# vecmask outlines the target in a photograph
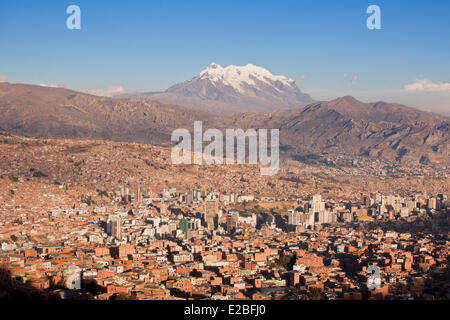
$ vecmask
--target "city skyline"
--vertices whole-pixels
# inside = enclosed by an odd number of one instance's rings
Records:
[[[276,319],[282,311],[299,312],[310,306],[317,316],[348,312],[350,304],[329,302],[333,300],[365,300],[368,307],[387,313],[370,300],[382,300],[403,318],[405,309],[422,308],[422,300],[444,303],[450,299],[450,58],[450,1],[386,1],[202,0],[98,1],[92,0],[1,1],[0,6],[0,244],[0,303],[38,301],[110,301],[103,305],[113,312],[116,300],[151,300],[143,308],[169,316]],[[120,305],[129,318],[137,310]],[[396,307],[399,300],[417,300],[410,304]]]
[[[414,168],[371,161],[352,166],[343,166],[339,176],[334,176],[335,166],[321,166],[319,186],[313,182],[318,176],[316,166],[293,165],[280,177],[271,177],[263,184],[256,167],[237,168],[233,173],[224,166],[200,168],[195,177],[186,180],[186,172],[167,161],[169,149],[145,145],[67,140],[41,140],[4,135],[0,148],[7,161],[1,162],[0,193],[0,273],[6,269],[15,282],[3,295],[24,291],[42,299],[143,300],[242,300],[246,301],[279,300],[399,300],[448,299],[446,274],[448,254],[448,186],[443,183],[446,174],[438,168]],[[26,148],[15,149],[18,144],[33,145],[34,153]],[[22,158],[17,167],[10,165],[16,156]],[[139,168],[142,160],[155,169]],[[44,149],[47,154],[43,163],[39,156]],[[404,172],[415,176],[397,176],[396,172]],[[84,168],[77,173],[67,167]],[[168,184],[169,176],[180,179]],[[426,179],[420,178],[425,173],[430,176]],[[58,176],[61,182],[52,182]],[[303,171],[295,175],[292,170]]]

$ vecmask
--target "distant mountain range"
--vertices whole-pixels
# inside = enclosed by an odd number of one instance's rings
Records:
[[[193,126],[193,122],[198,119],[211,119],[212,115],[198,111],[151,101],[144,99],[115,99],[91,95],[62,88],[55,88],[21,84],[0,83],[0,130],[23,136],[43,138],[67,138],[100,139],[116,141],[126,141],[162,145],[170,145],[170,132],[179,127]]]
[[[226,115],[218,115],[141,98],[111,98],[94,96],[62,88],[54,88],[20,84],[0,83],[0,130],[19,135],[41,138],[74,138],[137,142],[166,146],[171,145],[170,136],[172,131],[177,128],[192,129],[194,120],[202,120],[205,128],[209,127],[221,129],[230,128],[280,128],[280,142],[284,151],[291,155],[332,155],[365,156],[373,158],[381,158],[414,163],[439,163],[443,165],[450,165],[450,119],[444,116],[426,112],[400,105],[382,102],[370,103],[363,103],[351,97],[345,97],[327,102],[314,102],[296,109]]]
[[[265,128],[280,128],[280,143],[293,154],[304,154],[357,155],[416,163],[427,164],[431,162],[438,162],[442,164],[450,164],[450,118],[401,105],[382,102],[368,103],[363,103],[350,96],[346,96],[327,102],[315,102],[303,108],[292,110],[282,110],[269,113],[246,114],[233,116],[232,126],[246,128],[256,127]]]
[[[294,80],[283,76],[274,76],[266,69],[249,64],[245,66],[229,66],[224,68],[217,64],[213,63],[191,80],[175,85],[163,92],[153,92],[122,95],[118,97],[141,97],[165,103],[175,104],[199,110],[221,115],[247,112],[272,111],[279,109],[292,109],[302,107],[314,101],[310,96],[300,91]]]

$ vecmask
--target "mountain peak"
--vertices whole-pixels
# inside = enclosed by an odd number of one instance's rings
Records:
[[[213,62],[204,70],[213,69],[221,69],[223,68],[219,65]]]
[[[280,75],[274,75],[268,70],[250,63],[243,66],[230,65],[225,67],[213,62],[196,76],[185,82],[176,84],[165,91],[160,93],[151,93],[147,95],[150,99],[172,104],[176,104],[217,114],[228,114],[255,111],[273,111],[279,109],[288,109],[299,108],[314,101],[310,96],[301,92],[293,79]]]
[[[364,103],[358,100],[352,96],[345,96],[334,99],[328,102],[324,103],[324,107],[334,110],[342,114],[350,115],[357,118],[364,114],[370,114],[372,113],[370,109],[369,104]]]
[[[224,68],[215,63],[211,63],[208,67],[199,74],[197,78],[203,79],[207,79],[215,83],[219,82],[226,86],[230,86],[238,92],[241,93],[245,91],[245,85],[255,86],[257,81],[267,84],[272,85],[276,83],[290,87],[294,86],[295,82],[294,80],[284,76],[275,76],[269,71],[261,67],[256,66],[252,64],[248,64],[244,66],[240,66],[230,65]]]
[[[340,97],[333,100],[330,102],[335,102],[336,104],[343,103],[358,104],[363,103],[352,96],[342,96],[344,97]]]

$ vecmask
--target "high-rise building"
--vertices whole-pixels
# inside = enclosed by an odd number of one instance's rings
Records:
[[[428,199],[428,208],[431,209],[437,209],[437,199],[433,197],[430,197],[432,198]]]
[[[410,212],[408,207],[406,206],[405,206],[401,208],[400,211],[400,216],[403,217],[408,217]]]
[[[302,223],[301,218],[302,217],[302,213],[293,210],[289,210],[288,213],[288,224],[296,226],[301,224]]]
[[[185,199],[185,202],[190,203],[192,203],[194,198],[194,192],[190,191],[192,192],[188,192]]]
[[[208,229],[212,230],[215,229],[215,221],[217,217],[218,213],[218,201],[216,200],[207,200],[205,204],[205,221]]]
[[[143,199],[142,195],[142,191],[141,191],[140,187],[138,187],[136,195],[136,202],[141,203]]]
[[[416,202],[412,200],[408,200],[407,202],[406,200],[406,205],[408,208],[409,212],[411,212],[415,210],[417,205],[416,206]]]
[[[312,200],[311,202],[311,206],[309,210],[308,217],[308,225],[313,227],[316,222],[319,223],[317,224],[323,223],[323,215],[325,211],[325,202],[323,202],[320,194],[315,194],[317,195],[314,195]]]
[[[118,215],[111,215],[108,217],[107,226],[107,234],[116,238],[117,239],[121,239],[122,236],[121,231],[121,217]]]
[[[313,196],[311,207],[313,212],[316,213],[317,211],[317,213],[321,212],[325,210],[325,203],[323,202],[320,194],[317,194]]]
[[[239,213],[235,211],[233,211],[228,214],[226,222],[226,228],[229,233],[236,229],[237,229],[239,222]]]

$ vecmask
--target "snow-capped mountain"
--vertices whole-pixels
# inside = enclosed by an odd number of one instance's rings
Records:
[[[310,96],[301,92],[294,80],[284,76],[273,75],[266,69],[250,64],[243,66],[237,66],[231,65],[224,68],[216,63],[212,63],[191,80],[173,86],[164,92],[158,93],[144,93],[143,95],[150,99],[197,109],[217,114],[226,114],[257,111],[271,111],[279,109],[290,109],[302,107],[314,101]]]
[[[257,85],[263,83],[274,88],[275,90],[280,91],[282,86],[284,85],[288,87],[295,87],[295,81],[283,76],[274,76],[266,69],[249,64],[245,66],[237,66],[231,65],[223,69],[220,65],[213,63],[192,80],[208,80],[217,85],[223,85],[232,87],[237,92],[244,94],[246,94],[247,90],[259,86]]]

